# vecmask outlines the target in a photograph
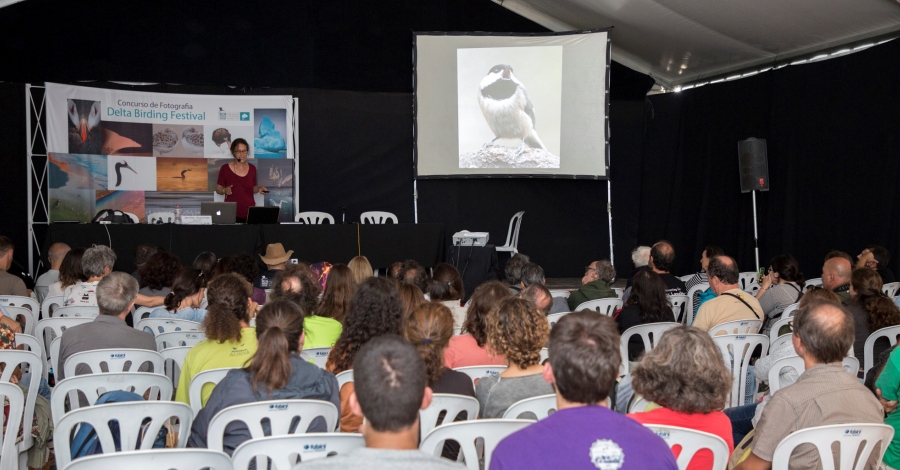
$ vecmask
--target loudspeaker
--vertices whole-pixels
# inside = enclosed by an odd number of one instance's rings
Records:
[[[769,191],[766,139],[749,138],[738,143],[741,192],[744,193],[756,190],[763,191]]]

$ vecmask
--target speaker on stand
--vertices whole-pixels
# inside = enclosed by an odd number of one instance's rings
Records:
[[[766,139],[750,138],[738,142],[740,182],[742,193],[750,192],[752,194],[753,210],[754,243],[756,267],[757,272],[760,266],[759,259],[756,200],[755,195],[756,191],[769,191],[769,186]]]

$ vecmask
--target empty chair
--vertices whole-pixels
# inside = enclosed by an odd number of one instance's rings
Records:
[[[769,333],[770,344],[773,344],[775,340],[781,336],[791,333],[793,330],[792,323],[793,317],[785,317],[783,314],[781,318],[773,323]],[[781,330],[786,330],[784,332]]]
[[[142,349],[98,349],[73,354],[67,358],[63,368],[65,377],[74,377],[78,366],[83,364],[90,368],[91,373],[116,372],[138,372],[140,367],[148,364],[154,373],[160,374],[163,370],[163,360],[159,353]]]
[[[856,423],[820,426],[804,429],[790,434],[781,441],[776,448],[773,455],[772,470],[789,470],[792,452],[799,446],[803,444],[811,444],[815,446],[822,464],[822,470],[852,469],[859,470],[864,468],[876,446],[879,448],[876,462],[881,462],[887,447],[893,438],[894,430],[889,426],[881,424]],[[839,468],[834,461],[833,446],[836,442],[839,447]]]
[[[159,353],[163,360],[164,364],[164,372],[166,376],[172,378],[173,386],[177,389],[179,384],[180,372],[186,357],[191,348],[190,346],[176,346],[163,349]]]
[[[25,323],[24,327],[22,332],[29,335],[34,335],[36,327],[37,318],[41,312],[37,311],[34,312],[26,307],[5,306],[5,310],[17,320],[20,315]]]
[[[245,442],[235,449],[232,459],[234,469],[247,470],[255,457],[268,457],[271,461],[273,470],[291,469],[297,461],[303,462],[315,459],[324,458],[334,453],[340,455],[357,448],[365,447],[365,441],[362,435],[353,433],[316,433],[312,434],[299,434],[252,439]],[[256,468],[261,468],[258,463]]]
[[[621,336],[620,343],[620,352],[622,359],[623,373],[630,373],[629,354],[629,341],[632,336],[639,335],[643,343],[644,351],[650,351],[656,345],[663,334],[670,329],[679,326],[679,323],[671,322],[659,322],[634,326],[625,330]]]
[[[623,304],[622,300],[618,298],[605,298],[603,299],[598,299],[585,302],[578,305],[573,311],[590,310],[598,311],[596,312],[612,317],[615,311],[622,308]]]
[[[713,336],[724,334],[733,335],[757,334],[762,326],[762,320],[737,320],[718,324],[709,330],[709,334]]]
[[[713,461],[712,470],[725,470],[729,459],[729,452],[728,445],[721,437],[708,433],[682,427],[645,424],[645,427],[650,429],[666,442],[669,447],[679,446],[681,449],[677,459],[677,465],[680,470],[685,470],[695,454],[702,449],[709,449],[713,455]]]
[[[452,440],[459,442],[461,453],[465,457],[466,467],[470,470],[480,470],[479,459],[483,456],[485,464],[485,470],[489,470],[489,466],[493,452],[499,442],[508,436],[528,426],[535,421],[529,420],[499,419],[485,419],[480,420],[451,423],[434,428],[422,441],[420,445],[420,450],[436,456],[440,455],[445,441]],[[483,439],[483,452],[476,448],[475,439]]]
[[[143,396],[150,390],[149,399],[166,401],[171,400],[173,389],[172,383],[168,378],[161,374],[137,372],[118,373],[104,373],[69,377],[57,383],[51,396],[51,411],[55,426],[65,414],[65,404],[67,396],[70,391],[76,391],[82,393],[89,404],[95,403],[101,394],[114,390],[130,391]],[[74,410],[80,408],[79,400],[69,402],[70,410]]]
[[[193,377],[189,385],[189,401],[195,417],[205,403],[201,401],[201,393],[203,386],[209,383],[215,385],[219,383],[232,368],[218,368],[200,372]],[[185,387],[185,384],[180,385]]]
[[[684,325],[689,315],[688,312],[690,304],[688,295],[668,295],[667,297],[672,306],[672,310],[674,315],[675,321]],[[693,315],[690,316],[692,320]]]
[[[524,215],[524,211],[521,211],[514,214],[511,219],[509,225],[507,237],[505,243],[501,246],[496,247],[496,252],[505,252],[518,253],[517,248],[522,219]]]
[[[743,334],[737,335],[730,334],[726,335],[713,336],[713,340],[720,350],[724,359],[726,367],[730,368],[732,375],[732,389],[729,400],[730,407],[744,405],[747,388],[747,379],[751,356],[759,346],[762,350],[761,354],[765,355],[768,348],[768,336],[753,334]]]
[[[752,295],[756,295],[760,287],[757,276],[758,276],[758,272],[741,272],[739,278],[739,288],[745,292],[749,293]]]
[[[882,291],[884,293],[891,298],[895,297],[897,294],[898,288],[900,288],[900,282],[892,282],[883,284]]]
[[[162,333],[177,331],[200,331],[202,327],[201,323],[184,320],[165,318],[149,318],[135,322],[135,328],[139,330],[149,329],[155,336]]]
[[[484,366],[469,366],[456,368],[452,369],[467,374],[473,381],[474,385],[477,381],[477,380],[486,376],[497,376],[502,372],[506,370],[507,366],[482,365]]]
[[[709,283],[699,283],[689,289],[687,294],[688,298],[688,308],[686,308],[686,314],[683,323],[687,325],[692,325],[698,309],[697,297],[699,293],[704,292],[710,288]]]
[[[550,327],[552,328],[561,318],[571,312],[560,312],[562,313],[558,313],[547,315],[547,319]]]
[[[116,452],[113,434],[107,423],[114,418],[118,423],[121,451],[148,450],[152,448],[160,430],[166,421],[173,417],[177,418],[181,430],[189,430],[194,417],[188,405],[166,401],[136,401],[131,402],[104,404],[73,410],[58,420],[54,432],[54,444],[58,468],[65,468],[71,461],[71,445],[70,438],[77,427],[83,424],[90,424],[96,433],[104,455]],[[176,447],[185,448],[189,432],[179,432]]]
[[[175,223],[175,216],[174,212],[154,212],[146,215],[146,219],[148,224],[154,224]]]
[[[769,391],[772,395],[781,388],[779,377],[783,369],[788,367],[792,368],[796,371],[798,376],[803,374],[805,370],[805,364],[802,358],[798,356],[789,356],[778,360],[770,367],[768,375]],[[859,368],[859,363],[857,359],[853,357],[845,357],[842,361],[842,365],[847,372],[856,376]]]
[[[399,223],[397,218],[395,214],[389,212],[377,211],[369,211],[363,212],[360,216],[361,222],[364,224],[385,224],[389,220],[395,224]]]
[[[468,396],[452,394],[435,393],[428,408],[419,411],[420,421],[420,435],[423,439],[431,430],[440,425],[452,422],[463,412],[466,412],[465,420],[474,420],[478,417],[479,403],[475,398]],[[439,421],[441,413],[445,413],[443,419]]]
[[[188,331],[173,331],[164,333],[160,333],[155,336],[158,352],[171,347],[193,346],[205,340],[207,335],[201,331],[192,330]]]
[[[331,224],[336,224],[333,216],[328,213],[323,212],[309,211],[301,212],[296,216],[295,221],[300,222],[306,224],[324,224],[326,220]]]
[[[24,416],[25,398],[21,388],[16,385],[6,382],[0,382],[0,403],[7,403],[8,409],[5,427],[0,435],[0,451],[3,457],[0,461],[0,470],[18,470],[21,466],[19,461],[16,441],[18,432]]]
[[[887,338],[891,346],[897,345],[897,337],[900,336],[900,326],[892,326],[890,327],[882,328],[870,334],[864,344],[864,366],[863,371],[866,373],[874,366],[874,346],[876,341],[880,338]]]
[[[0,383],[10,383],[11,376],[18,365],[31,371],[30,382],[19,384],[28,388],[28,392],[24,396],[24,408],[13,407],[12,401],[19,396],[13,392],[6,396],[10,401],[10,414],[16,409],[22,416],[16,420],[20,423],[25,422],[29,424],[30,429],[31,418],[34,414],[34,409],[43,366],[42,360],[35,352],[18,350],[0,350],[0,364],[3,370],[0,374]],[[20,441],[16,442],[19,425],[15,425],[11,439],[16,451],[12,454],[3,454],[7,456],[18,455],[19,467],[24,468],[26,453],[34,444],[34,439],[31,432],[24,432]],[[10,465],[6,468],[16,468],[16,458],[0,458],[0,468]],[[6,451],[6,442],[5,438],[2,450]],[[17,421],[10,415],[9,422]],[[29,417],[26,421],[25,416]]]
[[[180,470],[198,470],[202,469],[217,470],[229,470],[233,469],[231,460],[228,455],[221,452],[204,449],[159,449],[151,450],[121,452],[83,457],[72,462],[65,470],[110,470],[117,469],[140,470],[157,470],[161,469]]]
[[[41,362],[45,367],[47,363],[45,354],[38,339],[34,336],[22,333],[15,333],[15,343],[18,347],[23,346],[28,348],[24,350],[33,352],[41,357]],[[23,372],[28,372],[27,370],[23,370]]]
[[[59,308],[63,306],[63,296],[54,296],[52,297],[47,297],[42,301],[40,310],[42,318],[50,318],[53,309]]]
[[[521,400],[510,406],[503,414],[503,419],[530,419],[530,414],[533,414],[538,420],[546,418],[551,414],[556,411],[557,404],[556,399],[556,394],[548,394]]]
[[[59,307],[52,312],[52,318],[78,317],[93,318],[99,316],[99,307],[93,306],[71,306],[67,307]]]
[[[330,347],[322,347],[318,348],[302,349],[300,355],[302,359],[312,363],[321,368],[324,369],[331,349]]]
[[[811,288],[815,286],[819,286],[818,287],[822,286],[822,279],[820,278],[813,278],[815,279],[810,279],[806,280],[804,285],[803,292],[805,293]]]

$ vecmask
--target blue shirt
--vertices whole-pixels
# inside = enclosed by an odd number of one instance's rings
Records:
[[[173,312],[168,311],[163,306],[154,310],[150,313],[149,318],[168,318],[198,322],[202,322],[206,315],[207,311],[203,309],[187,307]]]

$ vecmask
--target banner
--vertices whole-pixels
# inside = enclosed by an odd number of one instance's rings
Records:
[[[171,94],[113,90],[46,83],[46,106],[50,221],[89,221],[102,209],[117,209],[134,214],[143,221],[152,213],[173,212],[177,205],[184,215],[200,215],[200,202],[223,199],[214,192],[220,168],[232,160],[230,144],[239,137],[249,143],[251,158],[247,161],[257,167],[257,184],[270,189],[267,195],[256,195],[257,205],[281,207],[281,221],[292,221],[294,212],[293,101],[292,96],[232,96]]]

